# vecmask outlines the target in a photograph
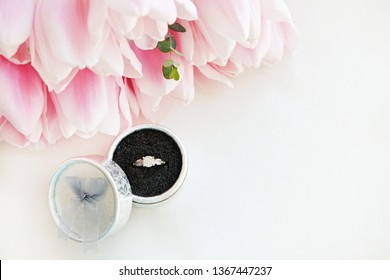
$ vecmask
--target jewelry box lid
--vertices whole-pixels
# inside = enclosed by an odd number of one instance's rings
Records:
[[[103,157],[95,156],[89,156],[69,159],[60,165],[54,173],[49,188],[49,203],[52,216],[56,224],[62,232],[68,237],[76,241],[85,242],[96,241],[110,234],[118,229],[126,223],[130,215],[132,204],[132,195],[130,185],[122,169],[114,162]]]

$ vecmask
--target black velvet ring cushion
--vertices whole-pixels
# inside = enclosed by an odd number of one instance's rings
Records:
[[[176,182],[182,170],[183,163],[183,159],[181,151],[176,141],[171,136],[164,132],[153,128],[143,128],[132,132],[120,140],[115,149],[113,155],[113,159],[124,171],[130,183],[133,195],[144,197],[151,197],[161,195],[170,189]],[[160,165],[155,165],[151,167],[135,166],[134,162],[147,156],[152,156],[156,159],[160,159],[166,163]]]

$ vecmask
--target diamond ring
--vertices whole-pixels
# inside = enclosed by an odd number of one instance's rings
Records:
[[[152,156],[145,156],[141,159],[139,159],[134,162],[133,165],[139,167],[148,167],[146,168],[152,167],[156,165],[162,165],[166,162],[158,158],[157,159]]]

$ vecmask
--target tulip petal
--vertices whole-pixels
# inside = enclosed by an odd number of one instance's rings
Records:
[[[53,99],[53,95],[56,95],[56,93],[46,93],[46,101],[44,110],[41,120],[42,118],[43,132],[43,136],[47,143],[47,144],[51,145],[55,143],[56,141],[62,137],[62,133],[59,124],[56,110]]]
[[[176,21],[183,26],[186,30],[186,32],[178,34],[175,36],[178,47],[183,54],[185,58],[188,62],[193,60],[194,52],[194,39],[192,29],[190,25],[187,21],[181,20]],[[205,62],[203,63],[206,63],[206,59]]]
[[[148,17],[157,21],[163,22],[166,24],[165,25],[174,23],[177,17],[177,14],[175,2],[172,0],[166,0],[164,1],[155,1],[151,7],[151,8],[148,14]]]
[[[59,94],[52,92],[51,94],[52,100],[57,116],[59,127],[61,133],[65,138],[69,138],[76,133],[77,129],[76,126],[71,123],[66,117],[62,111],[61,105],[59,100],[56,99],[59,95]]]
[[[119,33],[123,35],[125,35],[131,32],[135,27],[137,23],[138,19],[138,17],[134,16],[129,16],[119,12],[117,12],[113,10],[109,10],[108,12],[109,16],[109,20],[114,29]]]
[[[279,21],[292,22],[291,12],[289,10],[286,4],[283,0],[260,0],[260,2],[262,10],[262,17],[274,21]]]
[[[76,73],[79,68],[91,67],[97,64],[104,45],[103,43],[108,36],[106,23],[100,19],[106,17],[107,11],[106,7],[97,0],[80,1],[76,0],[60,0],[52,1],[44,0],[37,3],[34,25],[34,31],[31,42],[32,63],[48,86],[50,90],[61,91],[70,81]]]
[[[214,61],[217,59],[227,61],[233,50],[236,44],[237,43],[233,40],[222,37],[218,34],[207,28],[201,20],[194,22],[190,22],[193,34],[194,51],[193,60],[192,60],[194,65],[199,66],[206,64],[207,62]]]
[[[233,84],[230,79],[225,76],[224,74],[217,70],[213,68],[210,64],[208,64],[194,68],[199,70],[195,72],[195,76],[197,81],[202,83],[206,83],[206,82],[205,78],[219,82],[224,84],[232,88],[234,87]]]
[[[276,23],[272,22],[274,23],[271,23],[271,44],[269,49],[264,59],[264,63],[267,65],[271,65],[280,60],[283,54],[284,43],[283,40],[283,34],[281,33],[280,26]]]
[[[0,0],[0,55],[3,55],[8,58],[12,57],[16,52],[21,44],[30,36],[32,29],[35,1],[33,0]]]
[[[115,135],[119,133],[120,127],[119,101],[119,88],[115,81],[114,77],[107,77],[105,85],[106,85],[106,90],[107,106],[108,110],[103,120],[98,127],[98,131],[110,135]]]
[[[129,125],[131,125],[132,121],[133,118],[137,118],[139,116],[140,110],[133,88],[132,83],[130,79],[124,79],[124,81],[121,86],[120,96],[119,100],[120,104],[120,108],[122,113],[122,115]]]
[[[39,2],[36,13],[40,20],[41,28],[46,38],[46,43],[50,49],[54,58],[68,65],[84,68],[85,66],[94,65],[97,63],[99,55],[99,48],[102,38],[96,34],[103,34],[103,30],[104,26],[96,24],[96,19],[99,15],[93,13],[104,13],[94,1],[63,0],[47,1],[48,0]],[[93,26],[96,30],[90,30]]]
[[[134,16],[138,17],[140,16],[144,16],[149,12],[151,7],[155,0],[130,1],[116,0],[105,0],[106,3],[110,8],[119,13],[122,13],[130,16]]]
[[[48,44],[44,33],[42,29],[42,20],[39,16],[35,21],[34,28],[34,32],[30,41],[31,58],[31,62],[32,66],[36,69],[42,79],[48,87],[50,91],[53,90],[60,92],[73,78],[76,74],[78,70],[73,67],[65,64],[58,60],[52,55],[51,50]]]
[[[113,93],[106,91],[109,89],[108,84],[114,82],[113,79],[97,75],[87,69],[85,69],[78,72],[78,73],[69,85],[60,93],[55,96],[57,111],[61,113],[60,123],[63,130],[62,124],[66,124],[66,119],[71,125],[64,128],[71,132],[68,128],[74,127],[82,133],[91,133],[96,130],[108,113],[108,106],[107,95]]]
[[[137,47],[144,50],[150,50],[155,48],[158,42],[163,40],[168,31],[168,27],[166,22],[153,20],[147,17],[139,19],[139,21],[133,32],[134,41]]]
[[[162,73],[162,66],[165,60],[169,59],[169,55],[162,52],[156,49],[149,51],[145,51],[134,47],[134,51],[139,59],[143,62],[143,76],[140,78],[134,80],[134,87],[139,89],[142,93],[151,96],[159,97],[169,93],[177,86],[178,82],[173,80],[169,80],[165,79]],[[179,67],[179,74],[181,75],[183,70],[182,67]],[[180,63],[181,59],[178,57],[174,59]]]
[[[184,68],[183,69],[183,73],[178,86],[168,95],[179,100],[186,104],[188,104],[192,102],[194,98],[195,94],[194,83],[194,73],[193,66],[189,63],[186,61],[182,61],[180,67]]]
[[[170,96],[159,97],[149,96],[138,92],[136,96],[140,106],[142,113],[143,116],[147,119],[153,121],[151,122],[156,122],[161,119],[165,117],[168,112],[172,107],[173,103]]]
[[[123,76],[131,78],[137,78],[142,77],[142,65],[132,49],[129,43],[124,37],[120,37],[120,43],[119,41],[121,51],[124,57],[124,72]]]
[[[31,66],[30,64],[22,65],[16,65],[12,63],[0,56],[0,100],[3,100],[0,104],[0,115],[2,115],[19,131],[26,136],[31,133],[39,120],[44,106],[44,96],[42,90],[43,87],[42,82],[37,73]]]
[[[104,75],[106,76],[110,75],[117,76],[122,76],[124,71],[124,64],[122,55],[120,47],[116,41],[113,34],[111,34],[106,42],[98,63],[91,68],[94,72],[100,75]]]
[[[205,1],[194,1],[198,9],[198,13],[199,19],[207,26],[209,31],[217,34],[222,37],[231,39],[235,41],[242,42],[246,41],[249,35],[251,14],[251,7],[249,1],[223,0],[217,0],[205,2]],[[218,16],[215,15],[215,11],[218,11]]]
[[[158,41],[154,39],[147,35],[142,35],[139,39],[135,39],[134,42],[136,46],[140,49],[145,50],[151,50],[155,48],[158,42]]]
[[[43,130],[42,122],[40,121],[38,121],[36,125],[33,129],[31,133],[27,136],[28,141],[32,143],[38,143],[41,138],[41,137]]]
[[[122,116],[130,126],[131,122],[132,124],[132,119],[129,101],[128,102],[127,95],[128,87],[124,85],[123,87],[122,85],[119,95],[119,106]]]
[[[271,45],[271,21],[262,19],[260,38],[255,48],[251,49],[246,48],[241,45],[237,45],[230,59],[236,64],[242,64],[246,66],[253,67],[259,67],[261,64]]]
[[[12,62],[16,64],[25,64],[31,61],[31,59],[29,49],[27,42],[26,42],[22,44],[21,44],[18,49],[16,53],[10,58],[8,59]]]
[[[25,136],[12,126],[12,124],[8,122],[5,118],[0,118],[0,141],[5,141],[15,146],[22,148],[28,145],[29,142]]]
[[[176,3],[177,15],[178,18],[183,19],[188,21],[195,20],[198,18],[197,11],[197,9],[193,2],[190,0],[175,0]]]
[[[163,40],[168,31],[168,27],[167,22],[154,20],[148,17],[144,17],[144,31],[148,36],[157,41],[159,41]],[[155,43],[154,48],[156,45]]]

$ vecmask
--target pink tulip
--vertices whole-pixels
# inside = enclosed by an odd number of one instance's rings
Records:
[[[289,11],[282,0],[248,0],[239,2],[232,0],[227,1],[218,0],[214,1],[194,0],[198,13],[199,19],[184,25],[191,30],[180,38],[188,60],[192,61],[196,68],[195,77],[199,84],[212,87],[215,81],[233,87],[230,78],[236,77],[243,71],[245,66],[250,67],[258,67],[262,64],[270,65],[281,59],[285,44],[292,47],[296,35]],[[217,9],[220,16],[212,16]]]
[[[136,111],[138,104],[136,100],[127,95],[125,91],[122,91],[114,77],[106,77],[95,74],[87,69],[79,71],[69,85],[61,93],[49,92],[37,73],[30,64],[22,65],[16,65],[0,56],[0,98],[6,102],[0,102],[0,139],[22,147],[28,144],[53,144],[61,137],[70,137],[75,134],[86,137],[90,137],[98,132],[114,135],[119,134],[121,121],[127,125],[131,125],[132,121],[130,110]]]
[[[218,83],[233,87],[232,78],[236,77],[247,67],[258,67],[263,64],[270,65],[281,59],[285,46],[290,47],[294,44],[295,32],[290,13],[283,0],[167,0],[163,1],[147,0],[54,0],[0,0],[0,139],[21,147],[31,145],[38,148],[53,144],[63,137],[68,138],[74,135],[90,137],[98,132],[115,135],[132,124],[134,120],[141,117],[157,122],[177,102],[187,104],[194,99],[194,82],[213,90]],[[179,80],[167,80],[162,73],[162,66],[167,59],[173,59],[178,65]],[[170,52],[164,53],[156,47],[159,41],[163,41],[168,34],[176,39],[176,48],[183,56]],[[168,26],[176,22],[180,24],[187,30],[183,33],[170,30]]]

